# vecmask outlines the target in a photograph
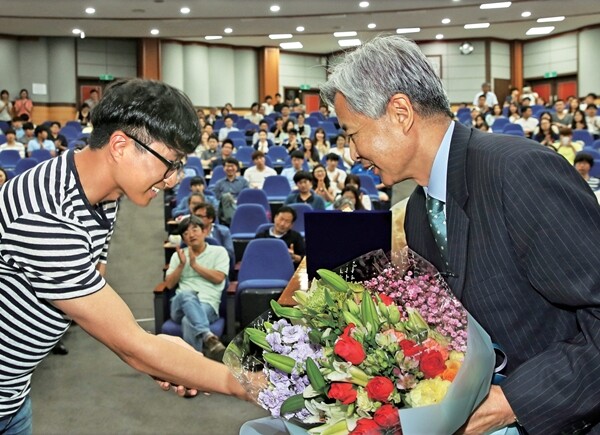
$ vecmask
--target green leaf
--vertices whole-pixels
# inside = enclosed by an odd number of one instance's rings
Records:
[[[297,412],[303,409],[304,407],[305,400],[302,394],[297,394],[286,399],[282,404],[280,410],[280,414],[282,415]]]
[[[323,393],[327,384],[324,378],[316,364],[313,359],[309,357],[306,360],[306,370],[311,386],[317,391]]]

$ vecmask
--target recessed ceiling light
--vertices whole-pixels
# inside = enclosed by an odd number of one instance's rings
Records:
[[[183,7],[180,9],[180,13],[183,14],[189,14],[191,11],[192,10],[188,7]]]
[[[280,6],[278,5],[273,5],[270,7],[270,11],[273,12],[279,12],[280,10]]]
[[[549,26],[547,27],[534,27],[529,29],[526,33],[526,35],[543,35],[551,33],[555,28],[554,26]]]
[[[72,31],[73,34],[77,35],[81,33],[81,30],[77,28],[74,28]]]
[[[511,6],[512,2],[508,1],[504,2],[485,3],[480,5],[480,9],[492,9],[507,8]]]
[[[285,43],[280,43],[280,47],[284,49],[299,49],[303,48],[303,46],[301,42],[283,42]]]
[[[418,27],[414,28],[400,28],[396,29],[396,33],[399,34],[416,33],[420,32],[421,29]]]
[[[554,17],[538,18],[537,21],[538,23],[555,22],[559,22],[564,20],[566,18],[563,16],[558,16]]]
[[[269,38],[274,40],[281,39],[288,39],[292,38],[293,35],[291,34],[271,34],[270,33]]]
[[[440,40],[444,38],[444,35],[442,34],[438,34],[434,37],[438,40]]]
[[[302,26],[298,26],[297,28],[296,26],[296,31],[301,32],[302,32],[306,29]]]
[[[337,38],[344,37],[350,37],[357,36],[357,32],[355,31],[345,31],[341,32],[334,32],[334,37],[339,37]]]
[[[227,28],[225,28],[224,31],[225,33],[229,33],[228,34],[233,32],[233,29],[229,27]]]
[[[369,29],[373,29],[377,27],[376,23],[369,23],[368,26]]]
[[[218,35],[209,35],[204,37],[206,38],[204,39],[209,40],[218,40],[223,38],[222,36]]]
[[[474,23],[470,24],[466,24],[464,25],[464,29],[481,29],[488,28],[490,25],[490,23]]]
[[[445,18],[441,20],[442,24],[449,24],[451,21],[451,19],[449,18]]]
[[[364,8],[366,8],[371,4],[367,1],[362,1],[359,3],[359,7]]]
[[[521,13],[521,17],[526,18],[530,17],[533,14],[529,11],[525,11]]]
[[[338,45],[339,43],[340,47],[350,47],[362,45],[360,39],[341,39],[343,40],[338,40]]]
[[[151,29],[150,33],[153,35],[158,35],[160,33],[159,29]]]
[[[85,9],[85,12],[88,14],[94,14],[96,12],[95,8],[91,7],[89,7]]]

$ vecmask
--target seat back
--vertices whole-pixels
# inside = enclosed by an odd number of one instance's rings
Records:
[[[296,211],[297,216],[292,228],[304,236],[305,235],[304,214],[308,211],[312,211],[313,207],[309,204],[301,203],[288,204]]]
[[[256,234],[258,234],[266,230],[269,230],[275,224],[270,223],[260,224],[256,231]]]
[[[594,138],[588,130],[573,130],[572,133],[572,140],[577,141],[581,141],[583,142],[585,147],[591,146],[594,142]]]
[[[288,157],[288,153],[287,149],[283,146],[271,146],[268,151],[266,155],[270,157],[274,164],[279,166],[283,165]]]
[[[245,131],[241,131],[237,130],[239,131],[230,131],[227,136],[227,138],[232,139],[232,140],[236,138],[243,139],[245,142]]]
[[[191,193],[191,187],[190,183],[193,176],[187,176],[180,181],[178,189],[177,188],[176,199],[178,204],[186,197]]]
[[[279,239],[256,239],[251,241],[246,248],[240,267],[238,275],[238,289],[242,289],[246,288],[249,280],[255,281],[280,280],[285,282],[284,287],[291,278],[294,272],[294,267],[286,243]],[[258,283],[254,283],[252,288],[257,288]]]
[[[12,149],[8,149],[0,152],[0,167],[1,167],[7,170],[14,170],[17,164],[21,159],[19,151]]]
[[[196,156],[188,156],[187,159],[185,166],[188,167],[195,169],[198,176],[204,177],[204,170],[202,166],[201,159]]]
[[[367,192],[372,201],[379,201],[379,193],[373,179],[370,175],[366,174],[357,174],[361,182],[361,188],[364,188]]]
[[[504,134],[509,134],[509,132],[514,131],[516,131],[524,134],[524,131],[521,125],[519,124],[513,123],[509,123],[504,126],[503,131]]]
[[[53,157],[52,156],[49,150],[45,149],[36,149],[38,150],[33,150],[31,153],[31,157],[36,159],[39,163],[40,162],[51,159]]]
[[[208,188],[214,187],[217,182],[222,179],[226,177],[223,166],[219,165],[220,166],[217,166],[212,169],[211,176]]]
[[[280,175],[273,175],[265,178],[262,190],[266,193],[267,198],[272,201],[276,198],[281,201],[281,197],[285,197],[291,193],[291,189],[287,177]]]
[[[242,167],[248,167],[252,165],[252,153],[255,151],[253,147],[249,146],[242,146],[237,149],[237,152],[235,156],[235,157],[240,163]]]
[[[588,154],[592,156],[594,160],[600,159],[600,151],[590,147],[585,147],[579,152],[583,153]]]
[[[267,214],[267,216],[270,216],[270,207],[266,193],[263,190],[250,188],[244,188],[239,194],[237,198],[237,202],[238,206],[242,204],[258,204],[262,206]]]
[[[509,119],[504,117],[500,117],[495,119],[493,124],[491,128],[494,133],[502,133],[505,126],[510,123]]]
[[[258,204],[239,204],[237,207],[232,220],[230,228],[232,239],[239,239],[252,238],[255,233],[258,226],[264,223],[268,223],[268,220],[266,212],[263,206]]]
[[[19,175],[28,170],[36,166],[39,162],[34,158],[26,158],[19,160],[16,165],[14,170],[15,176]]]

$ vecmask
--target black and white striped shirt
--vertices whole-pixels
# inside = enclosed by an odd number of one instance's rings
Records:
[[[98,262],[105,262],[118,205],[117,201],[92,206],[85,197],[74,163],[74,152],[70,151],[61,156],[47,161],[4,184],[0,191],[0,417],[12,414],[18,409],[29,393],[32,372],[58,341],[70,324],[70,319],[48,301],[86,296],[99,290],[106,284],[96,269]]]

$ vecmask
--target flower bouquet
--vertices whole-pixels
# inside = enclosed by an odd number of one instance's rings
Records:
[[[294,296],[296,307],[283,307],[273,300],[272,312],[266,313],[230,343],[223,360],[256,401],[275,417],[283,417],[303,425],[310,434],[447,434],[455,432],[462,425],[488,392],[494,366],[494,354],[489,337],[454,297],[433,266],[406,248],[393,263],[380,251],[367,254],[339,268],[338,273],[322,269],[307,291],[297,291]]]

